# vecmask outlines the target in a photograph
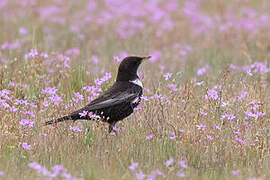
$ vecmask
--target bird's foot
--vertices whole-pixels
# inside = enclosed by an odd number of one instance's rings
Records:
[[[117,135],[119,128],[118,128],[114,125],[117,123],[111,123],[109,126],[109,134],[112,135]]]
[[[116,136],[117,134],[117,132],[116,131],[112,131],[108,134],[111,136]]]

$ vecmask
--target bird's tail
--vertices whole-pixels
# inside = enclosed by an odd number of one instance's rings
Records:
[[[73,119],[72,116],[68,115],[54,120],[52,120],[45,122],[45,126],[48,125],[54,124],[68,120],[72,120]]]

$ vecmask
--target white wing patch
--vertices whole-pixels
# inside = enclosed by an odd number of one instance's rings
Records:
[[[131,97],[135,95],[133,94],[129,94],[129,95],[121,97],[122,98],[114,98],[103,101],[99,103],[93,105],[93,106],[107,104],[118,103],[116,102],[122,101]]]
[[[140,101],[139,97],[136,97],[132,102],[132,104],[138,103],[139,99]]]
[[[136,78],[138,79],[136,79],[132,81],[128,81],[130,82],[141,87],[142,89],[143,87],[143,85],[140,79]]]

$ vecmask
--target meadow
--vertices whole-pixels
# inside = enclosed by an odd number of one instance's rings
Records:
[[[211,180],[265,180],[270,179],[270,77],[269,70],[270,48],[270,0],[228,0],[224,1],[208,0],[75,0],[0,0],[0,7],[0,179],[22,179],[111,180],[127,180],[131,179],[148,180],[160,179]],[[43,126],[44,122],[67,114],[85,105],[98,96],[114,83],[119,62],[128,55],[146,56],[151,55],[151,59],[141,65],[139,71],[144,87],[144,96],[140,105],[131,116],[116,124],[118,131],[117,135],[108,135],[108,125],[101,122],[87,121],[65,122],[50,126]]]

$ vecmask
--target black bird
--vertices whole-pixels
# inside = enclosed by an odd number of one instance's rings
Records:
[[[73,120],[84,119],[89,120],[94,118],[87,116],[82,116],[82,113],[87,111],[99,116],[102,121],[109,123],[109,133],[113,130],[115,125],[118,121],[122,120],[128,116],[132,113],[134,108],[140,103],[141,97],[143,93],[143,88],[142,83],[139,78],[137,74],[137,70],[140,64],[145,60],[150,58],[150,56],[146,57],[139,57],[131,56],[123,59],[119,66],[116,81],[105,93],[94,100],[84,107],[63,117],[59,118],[55,120],[47,121],[45,125],[53,124],[67,120]]]

